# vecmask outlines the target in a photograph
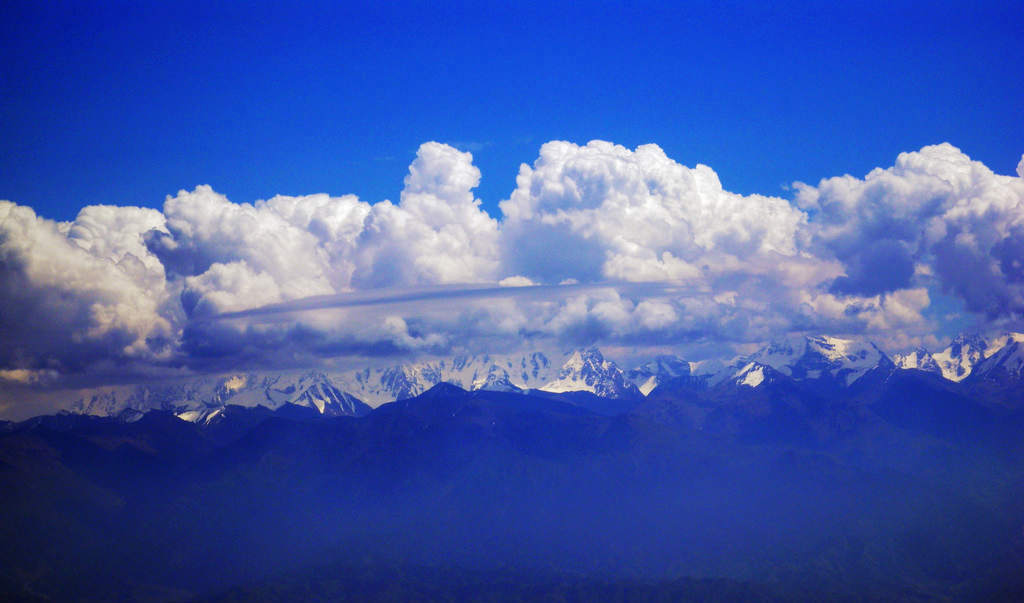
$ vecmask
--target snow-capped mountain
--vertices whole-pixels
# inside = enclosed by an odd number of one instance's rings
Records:
[[[378,405],[385,402],[415,397],[440,381],[440,375],[429,366],[399,365],[391,367],[371,369],[367,368],[337,376],[339,380],[348,391],[373,405]]]
[[[328,375],[319,371],[284,373],[245,373],[188,379],[171,383],[106,387],[84,392],[69,405],[72,412],[115,417],[129,411],[164,410],[190,421],[208,422],[214,420],[227,404],[248,407],[263,406],[273,410],[288,404],[311,408],[324,416],[361,415],[382,403],[414,397],[441,383],[451,383],[465,390],[522,391],[536,389],[555,392],[586,391],[608,398],[636,397],[640,394],[613,362],[604,359],[600,351],[593,348],[567,354],[560,364],[553,363],[544,353],[534,352],[518,355],[481,355],[436,359],[379,368],[367,368]],[[666,368],[677,373],[680,368]]]
[[[198,377],[156,384],[105,387],[81,391],[69,406],[72,412],[121,418],[126,421],[150,410],[164,410],[191,421],[212,421],[228,405],[275,410],[289,404],[309,408],[324,416],[363,415],[382,403],[414,397],[441,383],[450,383],[466,390],[524,391],[537,390],[559,393],[581,391],[612,399],[637,399],[670,382],[684,388],[705,388],[728,384],[756,388],[775,379],[788,378],[828,390],[848,387],[869,374],[886,374],[897,366],[932,372],[954,381],[961,381],[975,369],[990,375],[1003,375],[1000,382],[1020,378],[1019,350],[1024,344],[1024,334],[1008,333],[987,341],[976,335],[960,335],[942,352],[930,353],[922,347],[907,354],[894,356],[895,363],[873,343],[827,336],[789,338],[769,344],[751,355],[726,362],[713,359],[693,363],[674,356],[659,356],[625,373],[595,347],[550,357],[541,352],[501,355],[480,354],[431,359],[386,367],[366,368],[327,374],[321,371],[248,373]]]
[[[891,369],[894,365],[887,355],[872,343],[827,336],[806,336],[790,338],[772,343],[750,356],[747,360],[771,367],[785,375],[799,381],[807,380],[828,381],[848,387],[874,369]]]
[[[490,356],[491,355],[455,357],[450,363],[441,362],[441,371],[446,376],[445,380],[460,384],[467,390],[481,389],[502,391],[511,388],[522,390],[536,388],[552,376],[554,369],[551,362],[545,354],[537,351],[522,355]]]
[[[220,380],[205,378],[198,378],[181,382],[124,386],[108,386],[80,392],[81,396],[69,404],[71,412],[91,415],[117,417],[130,410],[138,411],[159,410],[175,412],[199,409],[209,406],[217,406],[216,400],[220,395],[225,380]]]
[[[217,377],[203,377],[176,383],[104,388],[87,394],[71,404],[71,410],[78,413],[104,416],[123,416],[129,411],[144,412],[151,410],[171,411],[184,420],[209,422],[228,404],[250,407],[260,405],[275,409],[287,404],[309,407],[326,416],[358,416],[369,412],[370,407],[354,396],[341,390],[322,372],[313,371],[308,373],[240,374]]]
[[[988,358],[994,355],[1005,347],[1013,343],[1024,343],[1024,333],[1010,332],[1006,332],[994,338],[989,341],[984,353],[984,357]]]
[[[336,375],[335,380],[341,384],[345,390],[374,405],[417,396],[441,382],[448,382],[467,390],[480,390],[515,391],[538,388],[553,378],[556,370],[546,355],[539,351],[520,355],[467,355],[446,359],[436,359],[382,368],[366,368]]]
[[[535,352],[519,355],[490,355],[460,356],[448,359],[436,359],[384,368],[372,369],[368,368],[335,376],[343,389],[374,405],[417,396],[443,381],[467,390],[523,391],[532,389],[559,393],[573,391],[586,391],[608,398],[635,397],[638,393],[637,388],[625,378],[622,371],[612,362],[605,359],[599,350],[592,348],[568,353],[560,364],[555,364],[545,353]]]
[[[775,380],[780,377],[780,372],[768,365],[755,361],[751,361],[744,365],[727,379],[720,382],[720,384],[729,383],[736,386],[742,386],[755,388]]]
[[[979,363],[993,356],[1011,343],[1024,341],[1024,334],[1016,333],[1006,333],[989,341],[977,334],[961,334],[952,339],[949,346],[943,351],[930,354],[922,348],[905,355],[895,355],[894,360],[899,368],[916,369],[940,374],[947,380],[959,382],[968,377]]]
[[[370,407],[354,396],[342,390],[330,377],[318,370],[304,373],[263,374],[252,373],[232,376],[223,380],[216,389],[214,396],[205,403],[206,407],[217,408],[229,404],[252,407],[261,404],[273,410],[287,404],[309,407],[326,416],[359,416],[368,412]]]
[[[960,334],[954,338],[946,349],[932,355],[938,365],[944,378],[953,381],[961,381],[969,375],[976,364],[985,358],[990,345],[984,338],[976,334]]]
[[[296,405],[314,408],[322,415],[329,416],[361,416],[371,411],[371,407],[352,395],[337,388],[326,377],[320,374],[320,378],[310,385],[296,398],[288,402]]]
[[[1019,382],[1024,380],[1024,341],[1009,337],[1003,340],[1007,342],[995,352],[977,364],[971,374],[972,381],[979,380],[1002,382]]]
[[[936,374],[943,375],[942,368],[936,360],[933,354],[924,348],[920,347],[906,354],[895,354],[892,358],[893,362],[898,368],[905,369],[913,369]]]
[[[660,384],[670,379],[691,376],[691,363],[676,356],[666,355],[661,355],[648,362],[626,372],[625,377],[645,396]]]
[[[600,397],[613,398],[640,397],[640,392],[634,384],[628,381],[622,371],[612,362],[604,358],[598,348],[591,348],[584,350],[578,350],[570,354],[559,370],[555,378],[538,389],[550,392],[588,391]]]

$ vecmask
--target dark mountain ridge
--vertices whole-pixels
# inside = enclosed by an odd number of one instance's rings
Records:
[[[416,397],[380,406],[362,417],[326,416],[307,406],[227,407],[212,420],[191,423],[159,410],[124,419],[61,414],[9,425],[0,435],[1,512],[0,585],[12,598],[174,599],[258,582],[266,572],[288,576],[328,564],[351,568],[363,555],[379,568],[435,567],[487,572],[512,570],[532,575],[571,574],[658,585],[685,579],[715,578],[750,585],[749,593],[839,597],[872,591],[882,598],[972,597],[998,589],[1019,593],[1024,584],[1013,570],[1024,563],[1023,451],[1019,413],[971,398],[970,384],[952,384],[922,371],[896,371],[829,394],[776,371],[762,370],[757,379],[739,378],[710,385],[680,375],[618,412],[609,412],[604,400],[571,394],[466,391],[444,382]]]

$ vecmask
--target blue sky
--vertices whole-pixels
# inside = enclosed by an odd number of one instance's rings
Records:
[[[166,195],[205,183],[240,203],[281,194],[355,193],[368,202],[397,198],[408,166],[421,142],[437,140],[471,151],[483,177],[477,193],[492,216],[514,187],[519,164],[536,158],[539,145],[549,140],[609,140],[630,147],[654,141],[682,165],[710,164],[728,190],[785,196],[784,185],[890,165],[898,153],[947,140],[998,173],[1013,174],[1024,139],[1024,19],[1017,3],[791,3],[450,3],[312,4],[208,2],[160,3],[5,3],[0,54],[0,158],[0,197],[31,206],[48,218],[70,220],[83,205],[99,203],[160,207]]]
[[[636,355],[669,351],[695,360],[746,353],[779,336],[822,333],[874,340],[889,352],[942,347],[961,329],[991,334],[1024,328],[1024,18],[1018,3],[665,3],[389,3],[381,4],[6,2],[0,26],[0,317],[0,381],[39,383],[76,375],[160,375],[251,367],[342,365],[356,357],[404,357],[597,344]]]

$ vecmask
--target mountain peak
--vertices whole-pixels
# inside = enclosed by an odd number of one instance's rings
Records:
[[[936,374],[943,375],[942,370],[932,353],[923,347],[919,347],[914,350],[906,354],[898,354],[894,355],[893,360],[894,364],[899,368],[907,370],[919,370]]]
[[[420,397],[425,398],[429,398],[441,396],[447,397],[450,396],[459,396],[468,393],[468,391],[452,383],[446,381],[442,381],[431,387],[423,393]]]
[[[730,379],[735,385],[756,388],[767,382],[770,383],[779,374],[776,370],[769,366],[752,360],[735,372]]]
[[[990,348],[990,343],[978,334],[968,334],[962,333],[952,339],[949,346],[943,351],[933,354],[934,359],[938,365],[944,378],[953,381],[961,381],[971,373],[974,367],[988,355],[985,351]]]
[[[985,358],[992,356],[1010,344],[1024,342],[1024,334],[1015,332],[1005,332],[991,340],[985,348]]]
[[[327,375],[323,372],[319,370],[310,370],[304,374],[299,378],[300,382],[329,382],[330,380]]]
[[[657,386],[669,380],[684,377],[688,377],[692,374],[691,363],[676,356],[670,355],[660,355],[647,362],[633,369],[629,370],[626,374],[627,379],[637,387],[642,394],[647,395]]]
[[[640,393],[636,386],[627,381],[622,371],[612,362],[604,358],[603,354],[595,347],[576,350],[569,355],[559,370],[555,379],[537,389],[552,392],[588,391],[602,397],[613,398],[639,397]]]
[[[322,415],[329,416],[361,416],[366,414],[372,409],[356,397],[337,388],[323,373],[307,381],[308,385],[297,398],[290,402],[294,404],[314,408]]]
[[[984,349],[984,348],[988,347],[988,342],[978,333],[961,333],[952,338],[950,345],[952,347],[958,347],[966,345]]]
[[[1007,381],[1018,382],[1024,379],[1024,342],[1010,338],[1008,343],[1000,348],[994,353],[977,364],[971,374],[972,379],[995,381]]]
[[[605,362],[604,356],[597,347],[590,347],[588,348],[582,348],[574,350],[568,357],[563,365],[563,369],[567,367],[578,367],[587,364],[594,364],[599,365]]]
[[[810,336],[795,336],[772,342],[747,359],[770,367],[789,377],[802,380],[834,380],[845,386],[849,386],[875,368],[890,368],[894,364],[874,343],[823,335]]]

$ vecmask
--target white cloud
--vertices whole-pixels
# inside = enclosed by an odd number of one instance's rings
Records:
[[[845,265],[846,276],[832,285],[835,292],[870,295],[935,284],[962,299],[971,311],[991,317],[1020,316],[1024,308],[1024,177],[998,175],[947,143],[900,155],[892,168],[872,170],[863,180],[848,176],[822,180],[816,187],[797,183],[797,204],[816,213],[811,228],[817,255],[832,254]],[[933,274],[937,283],[927,282]]]
[[[4,335],[0,353],[0,368],[7,370],[38,368],[65,368],[83,365],[90,356],[153,359],[168,357],[175,337],[173,301],[166,288],[163,265],[142,245],[144,232],[163,229],[164,219],[158,211],[132,207],[97,206],[84,208],[73,223],[58,223],[36,216],[32,209],[0,200],[0,313],[0,330]]]
[[[522,165],[512,197],[500,205],[505,217],[503,228],[506,270],[549,283],[572,277],[583,282],[604,279],[632,281],[668,281],[709,284],[716,278],[749,271],[753,261],[759,273],[797,257],[802,227],[808,216],[782,199],[757,195],[743,196],[724,191],[714,171],[705,165],[689,168],[670,160],[656,144],[642,145],[634,151],[599,140],[583,146],[555,140],[544,145],[533,167]],[[587,257],[582,261],[572,250],[581,250]]]
[[[407,176],[399,206],[384,202],[374,205],[359,242],[358,272],[354,281],[358,287],[406,286],[453,283],[496,282],[498,275],[498,223],[480,208],[480,201],[474,198],[471,190],[479,184],[480,172],[472,163],[472,155],[439,143],[427,143],[421,146]]]
[[[400,287],[459,282],[492,282],[496,280],[498,223],[481,210],[472,193],[481,176],[470,155],[437,143],[421,145],[409,173],[399,206],[386,201],[371,205],[351,195],[334,198],[322,194],[299,197],[280,196],[253,204],[232,202],[206,185],[167,199],[164,208],[169,234],[153,234],[148,241],[151,249],[162,259],[173,276],[185,277],[184,288],[189,313],[201,307],[211,314],[306,297],[377,287]]]
[[[822,180],[816,187],[797,183],[794,200],[726,192],[711,167],[682,167],[653,144],[630,149],[597,140],[583,146],[557,141],[544,144],[532,166],[523,165],[499,221],[485,213],[472,193],[482,177],[469,154],[439,143],[422,144],[410,168],[399,203],[366,203],[351,195],[280,196],[253,203],[234,203],[205,185],[167,198],[162,210],[104,206],[86,207],[71,224],[40,219],[28,208],[0,201],[0,325],[6,343],[0,357],[0,379],[30,380],[39,371],[81,371],[91,366],[315,362],[318,357],[351,354],[398,354],[465,349],[484,351],[541,339],[567,344],[667,345],[700,339],[742,346],[795,330],[866,335],[888,342],[933,341],[934,322],[927,317],[937,290],[956,295],[971,310],[996,321],[1019,315],[1024,307],[1024,177],[997,175],[948,144],[900,155],[892,168],[874,170],[862,179],[846,176]],[[277,304],[276,311],[244,311]]]
[[[517,275],[501,279],[498,283],[499,286],[506,287],[517,287],[536,286],[536,283],[525,277]]]
[[[207,307],[212,312],[251,307],[254,301],[265,303],[331,293],[349,285],[354,267],[351,257],[369,207],[354,197],[329,198],[325,194],[299,198],[279,197],[253,205],[233,203],[207,186],[200,186],[190,192],[182,191],[164,203],[168,234],[155,233],[148,238],[150,248],[163,261],[172,277],[183,277],[188,312]],[[262,291],[255,300],[249,297],[257,285]],[[259,279],[258,285],[245,282],[245,275]]]

